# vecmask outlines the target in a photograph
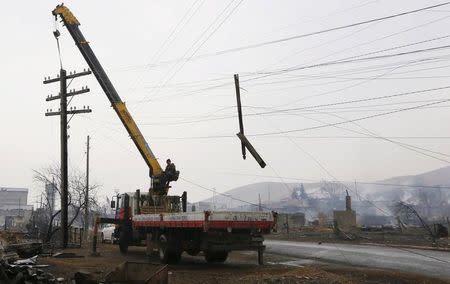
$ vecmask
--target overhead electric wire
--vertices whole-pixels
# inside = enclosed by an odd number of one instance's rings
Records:
[[[445,103],[450,101],[450,99],[444,99],[446,100],[441,100],[437,102],[434,102],[415,106],[401,109],[393,111],[385,112],[377,114],[361,117],[340,122],[333,123],[311,127],[299,129],[295,129],[282,131],[278,132],[272,132],[252,134],[248,134],[247,136],[261,136],[277,134],[282,134],[286,133],[299,132],[319,129],[332,126],[345,124],[369,119],[393,114],[405,111],[408,111],[422,108],[423,107],[428,106]]]
[[[371,4],[375,2],[378,2],[378,0],[374,0],[376,1],[370,1],[366,3],[358,5],[353,6],[346,9],[339,10],[328,14],[329,15],[346,12],[355,9]],[[142,67],[155,67],[159,66],[155,64],[151,65],[150,64],[146,65],[139,65],[127,66],[128,70],[131,70]],[[187,59],[183,57],[182,58],[169,60],[164,62],[161,62],[161,64],[167,64],[185,60]],[[201,55],[190,59],[195,59],[209,56],[213,56],[209,54],[205,54],[207,55]],[[328,18],[328,16],[324,16],[321,18]],[[309,22],[311,21],[307,21],[305,22]]]
[[[424,53],[426,52],[442,50],[450,48],[450,45],[442,45],[428,48],[420,49],[404,52],[375,56],[359,58],[355,58],[355,56],[345,58],[316,64],[302,66],[298,65],[293,67],[287,68],[282,69],[269,72],[260,72],[254,74],[264,74],[262,75],[247,79],[242,82],[245,82],[255,80],[288,72],[298,71],[308,69],[321,67],[328,66],[332,66],[342,64],[357,63],[367,61],[384,59],[407,55]]]
[[[302,107],[282,109],[278,109],[269,111],[246,114],[244,116],[248,117],[287,112],[303,110],[308,110],[326,107],[342,105],[365,102],[405,96],[424,93],[441,90],[449,89],[450,85],[447,86],[432,88],[406,92],[390,95],[381,96],[362,99],[351,100],[331,103],[308,106]],[[226,116],[217,117],[211,118],[206,118],[187,121],[186,120],[178,121],[170,123],[166,123],[165,125],[188,124],[192,123],[210,121],[227,119],[231,118],[235,118],[235,115],[228,115]],[[142,125],[151,125],[160,124],[162,123],[142,123]],[[226,107],[227,109],[232,107]]]
[[[394,66],[398,66],[399,64],[408,63],[408,67],[419,65],[430,64],[440,61],[446,58],[450,59],[450,55],[444,57],[440,56],[439,58],[434,57],[413,61],[409,60],[393,64],[394,63],[385,64],[362,68],[360,67],[328,72],[317,73],[320,75],[307,75],[305,74],[293,75],[285,73],[280,75],[287,76],[294,79],[284,79],[276,81],[246,83],[246,86],[271,85],[294,82],[301,80],[320,80],[328,78],[336,78],[336,75],[331,74],[348,75],[363,74],[380,70],[387,70],[388,67]],[[183,96],[188,96],[198,94],[202,94],[204,91],[226,87],[233,84],[232,82],[228,82],[206,87],[202,87],[201,89],[191,90],[186,93],[186,88],[179,92],[171,95],[171,98],[182,95]],[[339,80],[335,81],[322,83],[316,83],[286,87],[281,87],[274,89],[267,89],[257,92],[260,93],[264,93],[300,87],[304,87],[337,83],[350,81],[352,80]],[[449,66],[438,66],[440,67],[435,67],[412,70],[400,72],[390,72],[390,75],[404,74],[418,71],[422,71],[448,67]],[[388,80],[392,77],[378,77],[377,80]],[[368,79],[371,77],[366,77],[363,79]]]
[[[356,47],[360,47],[366,45],[392,37],[401,34],[427,26],[446,19],[450,18],[450,16],[445,16],[440,18],[424,23],[393,33],[368,41],[354,45],[353,46],[338,50],[331,53],[327,55],[316,58],[307,62],[306,64],[327,58],[331,56],[351,50],[355,49]],[[282,58],[281,60],[276,63],[277,64],[285,59],[286,58]]]
[[[429,39],[411,43],[408,44],[400,45],[384,49],[370,52],[353,56],[348,57],[345,59],[350,59],[357,58],[370,55],[376,54],[403,48],[430,42],[443,39],[450,37],[450,35],[445,35],[447,36],[442,36]],[[278,61],[278,63],[282,61],[287,58],[289,58],[293,55],[290,55]],[[307,49],[304,49],[301,51],[294,54],[297,54]],[[319,58],[322,59],[330,56],[326,56]],[[261,74],[262,71],[257,72]],[[317,59],[316,59],[312,61],[317,61]]]
[[[371,101],[379,100],[384,99],[393,98],[412,95],[416,94],[420,94],[429,92],[442,90],[449,89],[450,85],[446,86],[438,87],[406,92],[389,95],[360,99],[343,101],[339,102],[330,103],[314,105],[302,107],[293,108],[279,109],[271,111],[262,112],[250,114],[246,114],[246,116],[250,116],[270,114],[275,113],[295,111],[302,110],[307,110],[311,109],[327,107],[341,105]]]
[[[159,48],[149,61],[151,62],[155,62],[160,59],[161,56],[166,52],[176,39],[179,33],[181,33],[188,24],[199,10],[205,1],[206,0],[202,0],[199,5],[195,5],[201,0],[195,0],[184,14],[182,18],[178,22],[169,34],[165,40],[160,46]],[[132,86],[142,82],[144,75],[143,71],[140,76]],[[191,14],[191,10],[196,6],[196,7]],[[186,21],[184,20],[189,16]],[[181,26],[180,30],[178,28]]]
[[[270,72],[265,72],[261,75],[248,78],[240,81],[244,83],[255,80],[259,80],[265,78],[290,72],[329,66],[335,66],[341,64],[357,63],[365,61],[377,60],[396,57],[433,51],[446,49],[450,48],[450,45],[443,45],[445,46],[440,46],[397,53],[370,57],[358,58],[348,57],[353,59],[344,58],[342,59],[331,61],[310,65],[292,67],[287,69],[283,69]],[[431,58],[425,58],[406,61],[406,63],[394,67],[384,73],[368,78],[367,82],[383,77],[393,72],[397,69],[402,68],[409,65],[436,59],[435,56]],[[170,99],[180,96],[186,97],[200,93],[208,90],[215,89],[227,86],[232,85],[232,81],[200,89],[186,93],[182,93],[179,95],[171,95]],[[335,90],[328,91],[315,95],[302,98],[298,100],[281,105],[281,106],[294,103],[304,99],[316,96],[321,96],[345,90],[366,83],[366,82],[358,82],[358,83]],[[259,75],[254,73],[252,74]]]
[[[337,182],[341,184],[343,187],[357,195],[360,200],[364,200],[370,204],[384,214],[388,216],[392,215],[388,213],[383,209],[377,206],[375,203],[368,199],[360,196],[358,192],[355,191],[349,187],[344,183],[339,182],[337,178],[330,171],[313,155],[307,151],[292,139],[288,137],[285,136],[294,146],[313,160],[324,172]]]
[[[249,45],[237,48],[230,49],[213,53],[216,55],[232,52],[240,51],[242,50],[274,44],[292,40],[311,36],[329,32],[367,24],[394,18],[411,14],[431,9],[443,6],[450,4],[449,2],[442,3],[417,9],[395,14],[383,17],[376,18],[368,20],[346,25],[331,28],[319,31],[298,35],[279,39],[260,43],[256,44]]]
[[[291,74],[285,73],[276,75],[286,77],[289,79],[281,78],[269,81],[247,83],[246,86],[271,85],[288,83],[301,81],[302,80],[306,80],[310,81],[313,80],[336,79],[336,78],[351,79],[352,77],[347,78],[342,76],[360,75],[361,74],[371,73],[378,71],[387,70],[394,66],[397,66],[401,64],[408,63],[408,68],[420,65],[425,65],[439,63],[443,61],[450,61],[450,54],[447,55],[427,57],[425,58],[405,61],[405,60],[397,62],[385,64],[373,65],[361,67],[353,67],[345,69],[323,71],[319,73],[307,74],[303,73],[299,74]],[[431,70],[449,67],[450,65],[446,65],[444,66],[430,67],[398,72],[391,72],[391,75],[405,74],[414,72]],[[365,77],[366,80],[368,77]]]
[[[449,2],[442,3],[413,10],[411,10],[387,16],[372,19],[363,21],[341,26],[331,28],[314,32],[307,33],[269,41],[238,47],[224,50],[202,55],[197,56],[196,58],[201,58],[226,54],[259,47],[276,44],[293,40],[307,37],[321,34],[353,27],[386,20],[391,19],[424,11],[443,6],[450,4]],[[186,60],[186,58],[182,59],[181,60]]]
[[[244,1],[241,0],[225,17],[207,36],[197,47],[195,47],[197,44],[208,32],[216,23],[228,9],[235,0],[231,0],[229,3],[215,19],[203,32],[185,53],[183,56],[184,57],[191,52],[191,49],[195,48],[189,56],[189,58],[193,57],[196,53],[209,39],[223,24],[234,12],[240,5]],[[161,87],[165,86],[184,66],[186,62],[183,62],[178,69],[174,70],[179,64],[172,65],[174,66],[167,72],[165,77],[169,76],[170,73],[172,73],[168,79],[162,79],[158,85],[156,95]],[[142,104],[148,101],[147,98],[149,94],[148,94],[138,103]]]
[[[366,128],[355,122],[351,123],[355,125],[360,128],[367,133],[363,133],[352,129],[347,129],[345,130],[360,134],[367,135],[371,137],[389,142],[397,145],[405,149],[415,152],[424,156],[438,160],[443,162],[450,163],[450,161],[444,159],[439,157],[434,156],[428,153],[436,154],[447,157],[450,157],[450,155],[440,152],[432,150],[427,149],[413,145],[387,138],[377,134],[371,131]],[[326,114],[336,117],[344,121],[348,121],[347,119],[333,113],[326,112]],[[318,122],[323,123],[322,120]],[[322,113],[322,112],[316,111]]]
[[[366,135],[392,143],[397,145],[408,150],[415,152],[427,157],[431,158],[448,163],[450,162],[442,158],[431,155],[432,154],[424,153],[423,151],[444,156],[449,157],[450,155],[443,153],[427,149],[413,145],[402,142],[397,141],[383,137],[371,131],[366,128],[355,122],[352,122],[353,124],[367,132],[367,134],[351,129],[344,128],[340,126],[334,126],[334,127],[355,133]],[[340,119],[344,121],[348,121],[348,120],[334,113],[327,113],[325,114],[331,115]],[[289,137],[287,135],[283,134],[287,138],[299,148],[306,153],[298,144]],[[312,119],[312,120],[323,124],[324,122],[316,119]],[[318,160],[315,162],[320,165],[321,165]],[[315,160],[316,160],[313,156],[310,157]],[[317,111],[315,112],[322,113]],[[307,117],[305,118],[311,119]],[[327,171],[326,169],[323,170]]]
[[[367,109],[367,107],[375,107],[408,104],[428,102],[436,102],[440,99],[433,99],[429,100],[425,100],[405,101],[395,103],[383,104],[369,105],[349,107],[340,107],[320,109],[317,110],[328,111],[332,110],[336,113],[361,112],[378,111],[376,112],[384,111],[388,111],[399,110],[399,108],[381,109]],[[152,125],[171,126],[201,123],[206,122],[217,121],[231,119],[235,119],[235,114],[230,114],[232,115],[227,115],[211,117],[212,115],[207,116],[191,120],[180,119],[180,120],[165,122],[156,122],[152,123],[146,122],[140,123],[145,126]],[[258,113],[260,115],[269,115],[273,116],[282,114],[283,115],[295,115],[299,111],[293,112],[291,111],[287,112],[283,112],[279,113],[276,109],[272,111]],[[423,109],[429,109],[446,108],[450,107],[450,106],[431,106],[429,107],[423,107]],[[311,109],[307,108],[305,109],[300,109],[305,113],[309,113],[314,114],[317,109]],[[244,117],[248,117],[255,116],[257,113],[245,114]],[[244,107],[255,108],[250,106],[242,106]],[[274,109],[272,108],[266,108],[269,109]]]
[[[161,56],[165,53],[176,38],[176,36],[172,38],[173,35],[177,32],[178,28],[183,23],[186,18],[190,13],[190,12],[200,0],[195,0],[197,1],[194,1],[186,12],[167,37],[165,41],[163,42],[158,50],[155,54],[155,59],[150,61],[153,62],[157,62]],[[188,19],[183,25],[180,30],[180,32],[183,30],[193,17],[198,11],[205,1],[206,0],[202,0],[202,2],[196,7],[194,11]]]
[[[298,129],[294,129],[275,132],[265,132],[253,134],[247,134],[247,136],[252,137],[261,137],[265,136],[282,134],[286,133],[301,132],[331,127],[337,126],[378,117],[380,117],[393,114],[422,108],[428,106],[440,104],[445,103],[450,101],[450,99],[444,99],[446,100],[441,100],[434,102],[418,105],[410,107],[376,114],[357,118],[339,122],[324,124],[316,126]],[[208,136],[203,136],[181,137],[164,137],[167,139],[200,139],[223,138],[227,138],[236,137],[233,135],[212,135]]]
[[[235,11],[240,5],[243,1],[244,0],[240,0],[240,2],[235,6],[233,8],[226,16],[216,27],[197,47],[193,52],[189,58],[188,60],[194,56],[200,49],[211,37],[211,36],[215,34],[218,29],[222,26]],[[180,65],[180,66],[169,78],[164,84],[163,87],[164,87],[166,83],[173,79],[174,76],[183,68],[186,63],[186,61]]]

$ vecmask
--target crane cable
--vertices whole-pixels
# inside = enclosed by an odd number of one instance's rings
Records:
[[[63,69],[62,58],[61,54],[61,50],[59,40],[60,33],[57,27],[57,21],[55,17],[54,25],[54,29],[53,34],[56,40],[58,52],[59,61],[60,65],[60,68]]]

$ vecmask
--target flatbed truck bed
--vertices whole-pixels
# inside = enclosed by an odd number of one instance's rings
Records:
[[[163,263],[173,263],[179,261],[183,251],[191,255],[196,255],[203,251],[207,262],[224,262],[230,251],[239,250],[252,250],[258,252],[258,263],[263,264],[264,241],[263,234],[270,233],[274,226],[276,215],[272,212],[203,211],[205,212],[188,212],[141,214],[134,215],[131,220],[134,244],[141,244],[144,240],[147,247],[147,253],[151,254],[157,251]]]

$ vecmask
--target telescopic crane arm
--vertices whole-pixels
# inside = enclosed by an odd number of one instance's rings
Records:
[[[53,11],[52,13],[55,17],[60,16],[67,29],[74,40],[76,45],[92,71],[109,100],[113,108],[119,117],[134,143],[148,166],[150,170],[150,176],[153,182],[153,188],[156,190],[160,190],[165,189],[166,183],[170,181],[164,174],[163,170],[157,159],[151,150],[142,134],[131,115],[129,113],[125,104],[121,99],[100,63],[79,28],[80,23],[68,8],[63,5],[58,5]]]

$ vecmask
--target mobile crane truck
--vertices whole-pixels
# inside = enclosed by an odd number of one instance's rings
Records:
[[[139,192],[121,194],[117,200],[117,204],[112,202],[118,213],[115,218],[101,218],[99,222],[116,224],[119,237],[119,245],[121,253],[127,253],[129,245],[146,243],[148,255],[158,250],[160,260],[165,263],[175,263],[179,261],[183,252],[192,255],[196,255],[203,251],[206,262],[224,262],[227,258],[229,252],[235,250],[252,250],[258,252],[258,263],[263,265],[263,252],[265,248],[263,234],[268,233],[273,229],[276,221],[276,212],[237,212],[219,211],[187,212],[187,195],[184,191],[182,196],[168,196],[169,183],[178,179],[179,172],[170,175],[165,173],[127,109],[91,48],[79,28],[80,23],[68,8],[62,4],[57,6],[52,13],[56,20],[59,16],[72,37],[76,45],[92,71],[115,111],[131,138],[149,168],[151,183],[150,189],[145,193]]]

